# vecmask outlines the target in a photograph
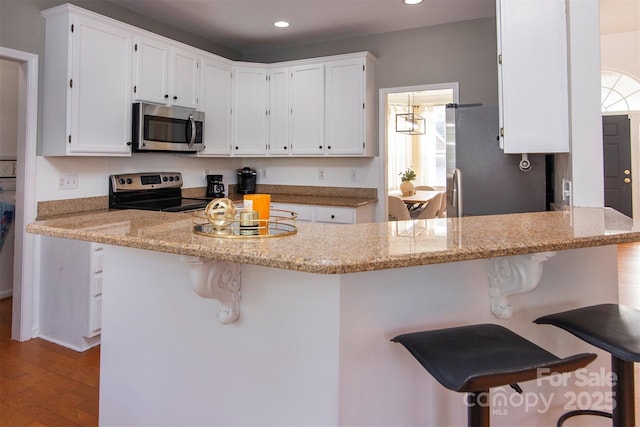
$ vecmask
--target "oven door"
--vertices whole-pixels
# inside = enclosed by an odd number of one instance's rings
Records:
[[[204,147],[203,142],[204,124],[204,113],[183,108],[171,107],[142,103],[133,103],[133,133],[134,151],[168,151],[191,152],[201,151]]]

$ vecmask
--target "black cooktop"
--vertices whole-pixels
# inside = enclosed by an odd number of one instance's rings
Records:
[[[199,199],[180,198],[176,199],[165,199],[141,201],[126,203],[117,203],[110,208],[117,209],[135,209],[159,211],[176,212],[204,209],[210,201],[203,199]]]

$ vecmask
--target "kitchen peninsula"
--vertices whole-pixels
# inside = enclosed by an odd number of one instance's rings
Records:
[[[501,324],[561,356],[594,349],[557,329],[531,324],[539,315],[590,304],[617,301],[617,243],[640,241],[630,219],[610,209],[576,208],[564,211],[351,225],[298,224],[298,234],[281,238],[225,239],[193,234],[191,214],[136,211],[95,212],[35,222],[26,229],[35,234],[104,243],[104,266],[100,401],[100,425],[314,425],[318,426],[413,425],[463,425],[467,419],[462,396],[442,388],[399,346],[388,340],[401,332],[481,322]],[[563,385],[544,380],[523,383],[527,404],[512,398],[512,389],[499,390],[511,404],[492,414],[492,425],[550,425],[567,407],[566,390],[579,391],[571,380]],[[609,358],[601,353],[588,372],[608,369]],[[591,395],[601,389],[591,385],[581,390]],[[533,405],[530,396],[544,397]]]

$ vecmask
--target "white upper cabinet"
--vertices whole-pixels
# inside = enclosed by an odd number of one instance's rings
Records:
[[[161,104],[169,103],[169,81],[168,77],[169,65],[169,51],[166,42],[160,39],[137,37],[134,48],[135,53],[134,70],[135,79],[134,86],[134,98],[137,100]]]
[[[268,90],[267,69],[262,67],[233,66],[233,103],[232,114],[233,142],[232,151],[234,155],[265,155],[267,151],[268,119]]]
[[[197,51],[183,48],[170,44],[163,38],[144,35],[135,36],[134,55],[134,100],[197,109],[199,105],[199,55]]]
[[[231,64],[214,57],[201,57],[201,103],[200,110],[205,113],[204,130],[204,150],[197,153],[198,156],[221,155],[230,155],[231,149]]]
[[[131,156],[131,56],[132,34],[126,26],[69,5],[63,5],[43,12],[46,22],[46,53],[45,57],[43,130],[42,135],[42,154],[46,156]]]
[[[367,78],[367,71],[373,72],[370,56],[327,62],[325,66],[326,87],[325,92],[325,137],[327,153],[331,155],[372,155],[375,150],[375,142],[366,140],[372,138],[373,134],[372,128],[366,128],[369,122],[372,126],[375,121],[373,115],[373,78]]]
[[[137,101],[199,110],[205,112],[204,140],[205,149],[195,156],[300,156],[376,156],[377,144],[373,139],[376,134],[374,99],[373,56],[366,52],[269,64],[235,62],[71,5],[66,4],[41,12],[46,20],[46,49],[44,75],[43,156],[131,156],[132,103]]]
[[[200,74],[199,67],[199,56],[197,52],[188,49],[184,49],[177,47],[172,47],[172,53],[171,70],[170,74],[171,82],[171,100],[173,104],[178,106],[197,109],[199,105],[199,78]]]
[[[321,155],[325,153],[324,125],[324,64],[313,63],[306,65],[299,65],[291,68],[290,93],[290,105],[291,109],[290,126],[291,150],[293,155]]]
[[[506,0],[497,0],[500,120],[501,134],[501,145],[505,153],[552,153],[569,151],[569,117],[566,13],[564,0],[524,0],[520,1]]]
[[[291,151],[289,137],[289,118],[290,114],[289,99],[289,90],[290,72],[288,68],[278,68],[269,70],[269,153],[272,155],[289,155]]]

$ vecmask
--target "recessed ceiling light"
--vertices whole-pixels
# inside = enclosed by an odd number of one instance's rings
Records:
[[[285,21],[276,21],[278,22],[274,22],[274,26],[275,26],[279,28],[285,28],[290,26],[289,22]]]
[[[409,5],[414,5],[419,4],[423,2],[423,0],[403,0],[403,3]]]

